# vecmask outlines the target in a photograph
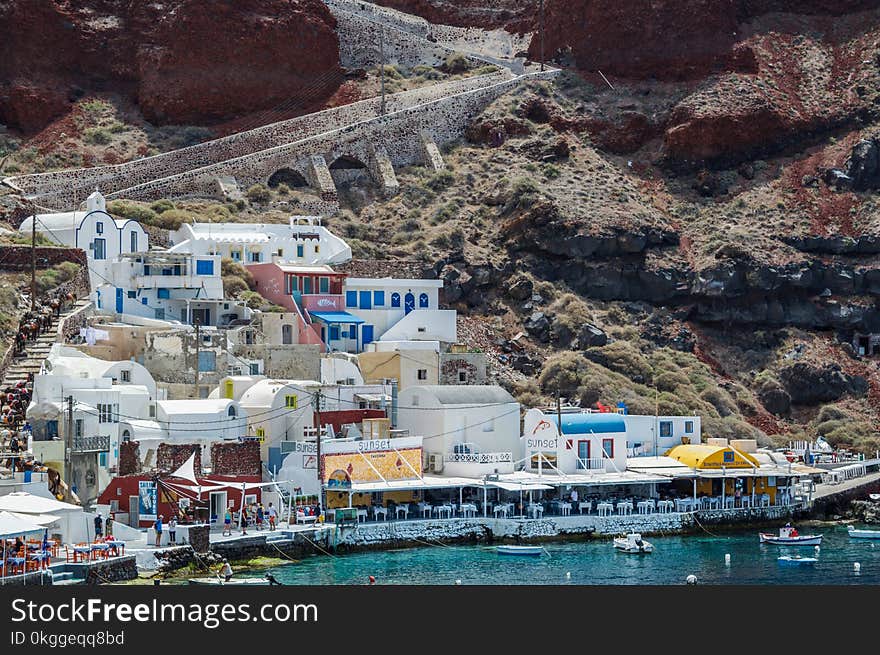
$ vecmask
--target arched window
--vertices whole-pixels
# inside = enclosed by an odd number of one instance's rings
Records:
[[[395,292],[391,294],[391,308],[399,308],[401,305],[401,298],[399,293]]]
[[[126,442],[130,441],[130,432],[128,429],[124,429],[122,433],[122,442]]]
[[[282,326],[282,344],[287,345],[292,344],[292,325],[286,324]]]
[[[412,293],[408,292],[404,298],[404,303],[405,315],[412,311],[415,307],[415,298]]]
[[[419,297],[419,307],[422,308],[428,308],[429,304],[429,301],[428,296],[426,293],[422,293]]]
[[[237,415],[236,410],[234,406],[230,405],[228,409],[227,413],[230,418],[235,418]]]

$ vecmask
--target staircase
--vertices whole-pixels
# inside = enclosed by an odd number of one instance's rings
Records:
[[[14,386],[20,381],[26,381],[29,373],[38,374],[44,362],[57,338],[57,329],[60,322],[90,302],[86,300],[78,300],[72,307],[61,313],[58,318],[53,317],[52,325],[49,330],[39,335],[36,341],[28,341],[25,346],[25,351],[22,355],[14,356],[8,368],[3,373],[2,388]]]

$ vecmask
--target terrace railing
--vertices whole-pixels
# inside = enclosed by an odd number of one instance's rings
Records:
[[[110,449],[110,435],[105,436],[74,436],[71,449],[74,452],[108,452]]]
[[[511,452],[497,452],[493,453],[457,453],[445,455],[444,460],[448,463],[469,463],[484,464],[511,463],[513,456]]]

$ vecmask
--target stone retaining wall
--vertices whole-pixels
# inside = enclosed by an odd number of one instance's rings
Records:
[[[136,565],[136,560],[134,556],[125,556],[111,559],[102,562],[90,563],[85,581],[86,584],[96,584],[117,582],[136,579],[138,577]]]

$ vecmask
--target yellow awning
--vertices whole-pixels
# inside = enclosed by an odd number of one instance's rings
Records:
[[[752,455],[740,451],[730,446],[720,446],[705,444],[683,444],[672,448],[665,455],[674,459],[692,468],[700,470],[711,469],[715,470],[728,469],[749,469],[760,466],[759,462]]]

